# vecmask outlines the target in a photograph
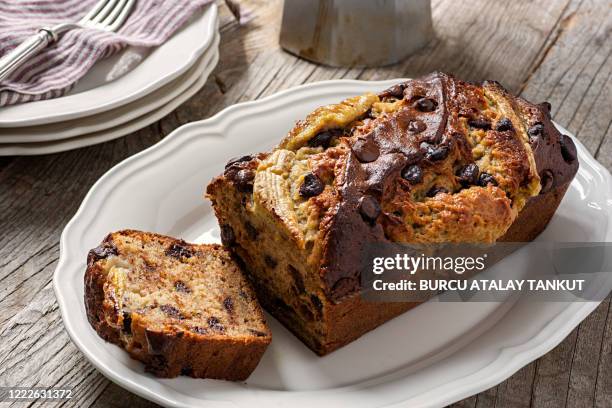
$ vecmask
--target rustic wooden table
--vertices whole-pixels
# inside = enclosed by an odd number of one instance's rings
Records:
[[[278,44],[281,5],[279,0],[243,0],[237,8],[230,6],[219,0],[221,36],[220,62],[204,88],[180,108],[160,121],[127,137],[99,145],[65,153],[36,157],[0,157],[0,386],[75,386],[75,397],[64,406],[149,406],[153,405],[110,382],[92,367],[72,343],[64,330],[52,287],[52,275],[58,259],[60,233],[93,183],[116,163],[150,146],[184,123],[208,117],[237,102],[252,100],[301,83],[338,78],[380,79],[417,76],[435,70],[450,72],[469,80],[496,79],[511,90],[535,102],[551,101],[554,119],[574,133],[600,162],[612,170],[612,86],[611,71],[612,31],[611,4],[609,0],[485,1],[433,0],[433,17],[437,38],[422,51],[398,65],[380,69],[339,69],[317,66],[281,51]],[[495,387],[455,404],[456,407],[612,407],[612,308],[609,297],[557,347]]]

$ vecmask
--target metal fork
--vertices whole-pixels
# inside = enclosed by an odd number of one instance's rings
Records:
[[[33,56],[49,45],[57,41],[60,35],[72,29],[79,28],[92,28],[112,32],[118,30],[123,24],[127,18],[136,0],[99,0],[96,4],[82,19],[75,23],[63,23],[50,28],[48,27],[41,28],[37,34],[27,39],[8,54],[0,59],[0,82],[5,79],[26,61]]]

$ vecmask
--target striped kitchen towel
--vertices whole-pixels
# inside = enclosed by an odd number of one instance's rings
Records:
[[[0,84],[0,107],[31,101],[54,98],[63,95],[73,87],[77,81],[85,75],[97,61],[115,53],[127,45],[142,47],[153,47],[161,44],[168,38],[192,16],[213,0],[137,0],[128,19],[120,29],[115,33],[92,29],[74,29],[63,34],[58,41],[34,57]],[[11,50],[42,27],[52,26],[59,23],[79,21],[99,0],[0,0],[0,57]]]

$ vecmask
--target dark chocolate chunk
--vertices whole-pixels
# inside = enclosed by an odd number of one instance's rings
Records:
[[[190,287],[184,282],[181,280],[177,280],[174,285],[176,290],[176,291],[184,293],[190,293],[191,291]]]
[[[147,343],[147,349],[150,354],[161,354],[166,350],[169,345],[169,342],[167,337],[164,333],[147,329],[145,329],[145,336]]]
[[[437,146],[424,142],[421,144],[421,148],[425,150],[425,158],[431,161],[437,161],[444,160],[448,155],[450,151],[449,147],[444,145]]]
[[[232,227],[231,226],[227,224],[223,224],[222,226],[221,224],[221,239],[222,243],[226,246],[232,246],[235,242],[236,237]]]
[[[489,183],[497,187],[498,183],[494,177],[490,174],[485,172],[482,172],[479,177],[478,182],[479,185],[484,187],[488,185]]]
[[[415,120],[411,120],[409,123],[408,127],[408,131],[409,131],[413,133],[419,133],[424,131],[427,127],[425,123],[422,121],[417,119]]]
[[[506,131],[511,130],[513,129],[513,125],[510,119],[508,118],[502,118],[497,122],[496,129],[498,131]]]
[[[248,235],[251,240],[256,240],[259,234],[259,231],[248,221],[246,221],[245,226],[246,231]]]
[[[487,130],[491,129],[491,122],[487,119],[483,118],[480,118],[476,119],[472,119],[468,121],[468,125],[473,128]]]
[[[538,122],[528,129],[528,133],[530,141],[530,143],[534,143],[540,138],[544,136],[544,127],[542,123]]]
[[[367,195],[362,197],[359,201],[359,210],[361,215],[364,220],[373,224],[376,220],[380,214],[381,210],[380,206],[377,200],[371,196]]]
[[[228,297],[224,299],[223,303],[224,307],[230,314],[233,313],[234,308],[234,304],[232,299],[230,298],[232,297]]]
[[[548,169],[546,169],[543,173],[540,180],[541,186],[540,194],[544,194],[549,192],[552,188],[554,181],[554,175],[552,171]]]
[[[184,258],[189,258],[193,256],[193,252],[189,247],[188,249],[188,244],[184,241],[180,240],[173,243],[166,251],[166,255],[179,259]]]
[[[183,317],[180,312],[176,307],[169,305],[162,305],[158,308],[163,312],[169,317],[179,319],[183,319]]]
[[[302,276],[296,268],[291,265],[288,266],[288,271],[292,278],[295,284],[296,289],[301,293],[305,291],[305,287],[304,282]]]
[[[439,193],[449,193],[449,190],[444,187],[439,186],[435,186],[431,188],[426,194],[427,197],[433,197]]]
[[[131,334],[131,326],[132,322],[131,313],[125,312],[123,312],[123,332],[128,333],[126,334]]]
[[[422,98],[417,100],[414,104],[415,108],[422,112],[431,112],[435,110],[437,108],[438,104],[436,101],[430,98]]]
[[[323,308],[323,305],[321,301],[317,295],[312,294],[310,298],[311,298],[311,301],[320,314],[321,313]]]
[[[371,162],[376,160],[379,156],[380,152],[376,142],[375,142],[371,136],[365,136],[363,137],[358,137],[351,147],[353,152],[359,161],[365,163]]]
[[[181,375],[188,376],[193,376],[193,369],[190,367],[183,367],[181,370]]]
[[[237,172],[233,178],[235,184],[238,191],[247,193],[253,191],[253,182],[255,175],[254,171],[247,169],[242,169]]]
[[[333,298],[338,299],[349,293],[352,293],[360,287],[359,282],[357,279],[345,277],[338,280],[333,286],[331,290]]]
[[[312,138],[308,141],[308,146],[313,147],[321,147],[325,148],[329,147],[330,144],[334,136],[331,131],[324,131],[319,133]]]
[[[194,332],[195,333],[201,334],[205,334],[208,332],[207,329],[199,327],[200,326],[192,326],[194,327],[190,327],[190,331]]]
[[[381,92],[379,95],[380,98],[391,97],[397,98],[398,99],[402,99],[405,86],[402,84],[397,84]]]
[[[546,101],[544,103],[543,101],[540,105],[549,113],[551,112],[551,108],[552,108],[550,103]]]
[[[476,184],[478,180],[479,170],[478,166],[474,163],[470,163],[460,169],[457,175],[459,182],[465,187]]]
[[[249,329],[251,328],[247,329],[254,335],[258,337],[265,337],[266,335],[266,333],[253,329]]]
[[[324,185],[322,181],[318,177],[312,173],[307,173],[304,177],[302,185],[300,187],[299,192],[301,196],[306,198],[316,196],[322,193],[324,189]]]
[[[275,259],[268,255],[265,255],[264,260],[267,266],[273,269],[274,268],[277,266],[277,262]]]
[[[573,142],[569,136],[565,135],[561,135],[559,140],[561,151],[563,157],[566,162],[570,163],[576,160],[577,154],[576,148]]]
[[[118,255],[118,251],[114,244],[106,242],[91,250],[90,251],[88,257],[88,261],[90,260],[93,262],[103,259],[105,259],[110,256],[114,256]]]
[[[423,178],[423,171],[419,165],[414,164],[407,166],[403,169],[401,173],[401,177],[413,184],[417,184],[421,182]]]
[[[225,329],[224,327],[216,317],[213,316],[208,319],[208,324],[210,328],[216,331],[222,332],[226,330]]]
[[[230,159],[225,166],[225,169],[227,169],[232,166],[232,165],[237,163],[244,162],[252,160],[252,156],[250,155],[244,155],[246,156],[242,156]]]

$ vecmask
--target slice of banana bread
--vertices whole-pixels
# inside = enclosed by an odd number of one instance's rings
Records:
[[[256,367],[271,340],[271,335],[252,289],[227,251],[221,245],[196,245],[162,235],[131,230],[125,230],[109,234],[101,245],[89,252],[85,277],[85,304],[89,322],[102,338],[123,348],[134,358],[143,362],[147,371],[161,377],[174,377],[180,374],[198,378],[212,378],[238,381],[246,379]]]
[[[262,305],[319,354],[327,354],[419,303],[365,302],[361,296],[361,255],[370,243],[489,243],[499,241],[532,241],[548,224],[578,168],[576,149],[570,137],[560,134],[551,121],[549,104],[534,104],[509,94],[498,82],[468,83],[442,73],[400,83],[378,94],[368,93],[328,106],[322,106],[297,123],[274,150],[229,161],[223,173],[209,184],[206,191],[221,225],[223,242],[244,260]]]

